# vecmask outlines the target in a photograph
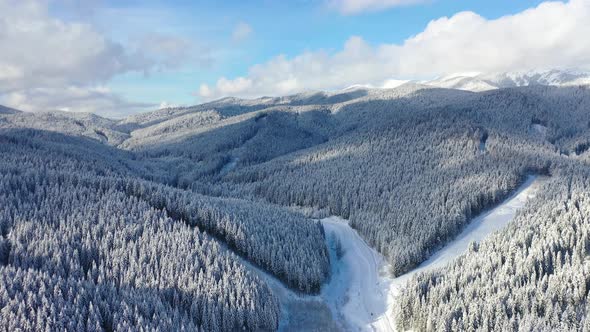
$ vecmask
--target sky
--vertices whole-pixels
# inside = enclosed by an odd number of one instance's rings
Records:
[[[0,104],[27,111],[59,110],[95,113],[113,118],[163,107],[192,105],[228,96],[248,98],[285,95],[312,90],[335,90],[358,84],[385,86],[392,80],[421,80],[462,72],[497,72],[519,70],[565,68],[588,69],[590,64],[590,43],[584,38],[590,34],[590,0],[575,0],[550,2],[526,0],[273,0],[220,1],[187,0],[0,0],[0,100]]]

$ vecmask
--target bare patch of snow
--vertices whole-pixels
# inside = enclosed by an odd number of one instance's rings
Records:
[[[535,132],[544,136],[546,136],[548,129],[546,126],[539,124],[533,124],[532,127]]]
[[[481,153],[485,153],[486,151],[486,143],[489,136],[488,136],[487,132],[484,132],[480,139],[479,146],[479,150]]]
[[[483,153],[485,153],[486,149],[486,142],[482,140],[483,141],[480,141],[479,147],[479,151]]]
[[[239,160],[239,158],[237,157],[232,156],[228,162],[221,168],[220,173],[221,175],[225,175],[236,167]]]

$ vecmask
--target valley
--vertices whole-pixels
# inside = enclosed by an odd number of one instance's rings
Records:
[[[285,0],[215,1],[159,0],[0,0],[0,332],[97,332],[590,332],[590,41],[590,0],[457,1],[453,0]]]
[[[104,330],[127,324],[163,329],[250,330],[460,330],[469,325],[502,330],[516,321],[537,328],[577,326],[584,318],[586,259],[590,234],[585,224],[588,153],[590,139],[586,119],[590,103],[590,92],[586,86],[529,86],[473,92],[409,83],[390,89],[355,88],[339,91],[247,100],[232,98],[186,108],[169,108],[116,121],[89,114],[8,112],[0,116],[0,204],[1,258],[3,303],[15,327],[29,320],[31,314],[18,309],[18,298],[25,294],[34,308],[39,303],[69,303],[60,310],[47,310],[42,314],[55,327],[65,323],[59,318],[84,303],[73,322],[97,322]],[[482,301],[491,296],[503,296],[491,307]],[[36,288],[53,289],[57,284],[64,292],[38,292]],[[76,299],[66,288],[85,289]],[[503,293],[503,282],[509,282],[512,293]],[[563,294],[561,284],[576,290]],[[123,318],[119,303],[129,309]],[[154,304],[139,305],[144,297]],[[457,306],[466,314],[458,317]]]
[[[270,281],[272,289],[277,293],[287,313],[287,321],[291,320],[300,324],[310,321],[312,325],[297,325],[309,331],[318,330],[379,331],[396,331],[395,314],[399,307],[398,298],[408,280],[418,273],[439,269],[466,252],[471,242],[480,243],[490,234],[505,227],[529,199],[533,199],[540,188],[546,181],[543,177],[529,176],[523,184],[504,202],[474,218],[464,230],[453,240],[438,250],[427,260],[418,267],[400,277],[392,278],[389,271],[390,267],[386,260],[366,243],[349,225],[347,221],[337,217],[329,217],[322,220],[330,255],[332,268],[331,278],[322,288],[320,295],[311,297],[299,296],[291,293],[274,280]],[[288,325],[278,330],[288,331],[292,329]],[[326,315],[326,307],[330,309],[332,316]]]

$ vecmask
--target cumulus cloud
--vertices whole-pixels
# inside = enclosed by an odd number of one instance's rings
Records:
[[[145,70],[152,64],[140,54],[129,54],[123,46],[106,38],[87,24],[67,23],[50,17],[43,2],[33,1],[0,0],[0,50],[0,90],[9,91],[33,87],[59,85],[73,85],[103,82],[118,73],[134,70]]]
[[[240,42],[245,40],[249,38],[253,32],[253,31],[252,27],[248,24],[243,22],[239,22],[235,27],[232,33],[232,40],[235,42]]]
[[[352,15],[364,12],[377,11],[400,6],[411,5],[426,2],[429,0],[328,0],[328,6],[339,11],[340,12],[345,15]]]
[[[135,102],[131,102],[114,93],[104,86],[86,87],[68,86],[70,87],[49,88],[51,87],[39,88],[34,88],[16,91],[0,96],[0,104],[9,105],[14,108],[25,111],[35,111],[42,110],[46,111],[55,110],[95,113],[104,116],[116,118],[124,117],[130,113],[149,110],[157,108],[157,104]]]
[[[280,55],[265,63],[252,66],[246,76],[233,79],[221,78],[213,85],[202,85],[197,93],[204,99],[212,99],[230,95],[245,97],[254,97],[264,95],[279,95],[317,89],[335,89],[357,84],[368,84],[378,86],[393,78],[404,79],[422,79],[459,72],[495,72],[516,70],[560,68],[590,68],[590,43],[584,42],[582,37],[590,35],[590,0],[572,0],[568,2],[546,2],[517,14],[490,20],[471,12],[461,12],[451,17],[444,17],[431,21],[423,31],[399,44],[370,45],[360,37],[354,36],[348,39],[341,50],[332,52],[322,50],[305,52],[292,58]]]
[[[86,23],[68,22],[52,17],[48,10],[48,0],[0,0],[0,90],[0,101],[12,107],[33,111],[52,109],[69,109],[79,111],[105,111],[110,107],[119,107],[126,108],[137,105],[125,101],[120,97],[100,87],[117,75],[129,72],[148,72],[155,69],[177,65],[183,55],[183,49],[186,45],[185,41],[158,35],[150,36],[137,47],[131,49],[106,37],[91,25]]]

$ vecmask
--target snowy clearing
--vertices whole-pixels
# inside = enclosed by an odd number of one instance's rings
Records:
[[[239,160],[239,158],[232,156],[228,162],[221,168],[220,173],[221,175],[225,175],[226,174],[235,168]]]
[[[383,257],[366,243],[355,230],[351,228],[346,220],[333,216],[321,220],[326,234],[326,239],[330,254],[331,266],[331,278],[322,288],[321,293],[315,296],[301,295],[289,289],[279,280],[243,259],[242,262],[264,279],[278,298],[281,304],[280,331],[395,331],[394,310],[396,306],[396,298],[405,284],[414,274],[442,267],[466,251],[470,242],[479,242],[493,232],[506,226],[514,217],[517,210],[524,206],[527,200],[534,197],[545,177],[529,176],[516,192],[497,207],[478,216],[450,243],[434,254],[417,268],[397,278],[391,278],[388,272],[390,267]]]
[[[534,197],[545,177],[529,176],[514,194],[497,207],[476,217],[457,238],[437,252],[417,268],[406,274],[396,278],[389,277],[387,272],[389,267],[381,255],[367,245],[363,239],[351,228],[346,221],[337,217],[331,217],[322,220],[326,233],[332,261],[332,278],[323,288],[320,296],[332,311],[335,320],[342,322],[342,328],[355,331],[394,331],[395,327],[393,311],[396,306],[396,298],[403,286],[414,274],[442,267],[466,251],[470,242],[479,242],[491,233],[504,227],[513,219],[517,210],[524,206],[527,200]],[[343,253],[341,258],[337,260],[336,253],[337,241],[340,241]]]
[[[342,322],[343,327],[348,330],[360,330],[378,317],[385,316],[387,305],[387,287],[388,283],[384,275],[380,275],[380,269],[386,264],[382,256],[370,247],[366,243],[345,221],[337,217],[330,217],[322,220],[328,241],[332,266],[332,273],[330,281],[322,289],[321,296],[333,312],[335,320]],[[341,258],[336,257],[335,246],[335,241],[340,241],[343,254]]]
[[[539,124],[533,124],[532,127],[533,131],[543,136],[546,136],[548,131],[548,129],[546,126]]]

